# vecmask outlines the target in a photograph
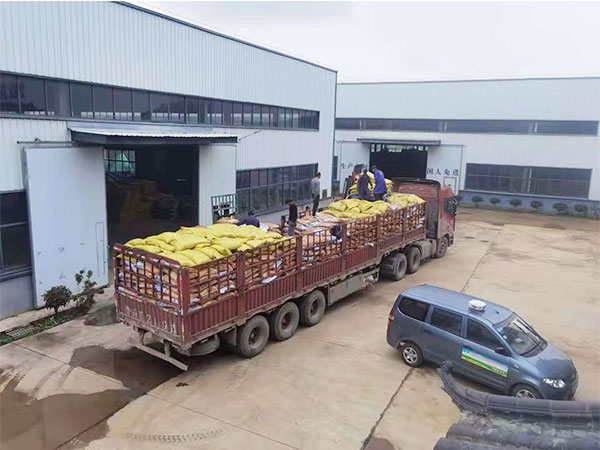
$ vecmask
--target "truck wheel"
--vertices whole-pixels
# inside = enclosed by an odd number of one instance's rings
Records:
[[[407,260],[405,254],[398,252],[390,256],[389,256],[382,261],[381,268],[382,272],[387,278],[395,281],[399,281],[405,277],[407,269]]]
[[[269,323],[271,335],[271,338],[278,341],[283,341],[290,338],[295,332],[298,326],[300,313],[297,305],[293,302],[289,301],[283,305],[276,311],[269,316]]]
[[[444,236],[439,241],[438,240],[437,251],[435,255],[436,258],[440,258],[444,257],[447,251],[448,247],[448,239]]]
[[[325,296],[321,291],[317,289],[306,295],[301,301],[299,306],[300,318],[300,323],[305,326],[311,327],[319,323],[324,315],[326,304]]]
[[[420,251],[417,247],[412,246],[407,249],[405,254],[407,261],[407,272],[411,274],[415,273],[419,269],[421,260],[421,256]]]
[[[422,351],[417,345],[411,342],[406,342],[400,349],[403,361],[408,365],[412,367],[417,367],[421,365],[423,361]]]
[[[267,344],[269,336],[269,324],[266,318],[261,315],[253,316],[245,325],[243,325],[237,336],[237,340],[236,349],[239,354],[247,358],[251,358],[261,353]]]

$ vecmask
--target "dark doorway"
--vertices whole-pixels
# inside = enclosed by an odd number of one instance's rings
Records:
[[[144,146],[124,148],[109,147],[105,148],[105,163],[109,243],[123,243],[133,238],[150,236],[165,231],[173,231],[182,226],[196,225],[198,214],[198,146],[172,146],[154,147]]]
[[[396,177],[404,177],[425,178],[427,166],[427,151],[414,146],[388,145],[384,144],[371,144],[370,159],[370,166],[376,165],[383,171],[386,178],[390,179]]]

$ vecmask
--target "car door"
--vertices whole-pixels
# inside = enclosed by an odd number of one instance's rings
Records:
[[[425,358],[430,360],[439,364],[449,361],[456,365],[460,361],[462,346],[462,340],[461,333],[463,316],[436,306],[432,308],[423,330],[423,337]]]
[[[398,341],[412,341],[420,347],[422,346],[422,334],[429,307],[429,304],[406,297],[403,297],[397,307],[402,315],[402,319],[399,328],[400,335],[398,337]]]
[[[474,379],[492,387],[503,390],[507,387],[507,381],[511,364],[510,352],[497,336],[493,330],[484,323],[475,319],[469,318],[467,320],[466,332],[461,353],[461,359],[460,364],[467,375]]]

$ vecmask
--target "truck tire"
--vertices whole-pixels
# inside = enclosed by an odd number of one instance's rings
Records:
[[[288,301],[269,316],[269,322],[271,338],[278,341],[283,341],[289,339],[295,333],[299,323],[299,317],[300,315],[298,307],[293,301]]]
[[[411,274],[415,273],[419,269],[421,261],[421,256],[420,251],[417,247],[411,246],[405,252],[406,257],[407,261],[407,272]]]
[[[266,318],[261,315],[256,315],[242,326],[237,335],[236,349],[239,354],[247,358],[251,358],[261,353],[267,344],[269,336],[269,324]]]
[[[382,261],[381,265],[381,269],[382,273],[385,277],[394,281],[400,281],[405,277],[407,269],[407,258],[402,252],[398,252],[394,254],[387,257]]]
[[[440,258],[444,257],[447,251],[448,247],[448,240],[445,236],[438,240],[436,255],[435,253],[435,258]]]
[[[314,326],[320,322],[324,314],[326,306],[326,302],[324,294],[319,290],[317,289],[306,295],[299,303],[300,321],[301,324],[308,327]]]

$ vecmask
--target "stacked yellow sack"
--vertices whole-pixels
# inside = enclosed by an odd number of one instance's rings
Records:
[[[204,227],[182,227],[176,232],[165,232],[155,236],[150,236],[144,239],[138,238],[129,241],[124,245],[177,260],[182,266],[192,266],[230,255],[234,252],[249,250],[268,243],[273,244],[277,243],[284,238],[281,234],[271,231],[266,231],[253,226],[239,226],[231,224],[222,223]]]
[[[425,201],[419,197],[413,194],[392,193],[386,200],[390,203],[396,205],[401,208],[418,204],[425,203]]]
[[[358,180],[354,182],[354,183],[350,188],[348,192],[348,195],[357,195],[358,193]],[[369,189],[372,194],[372,192],[375,186],[375,181],[374,174],[371,172],[367,172],[368,177],[369,175],[370,181]],[[392,192],[393,183],[390,179],[385,179],[387,190],[388,193]]]
[[[371,202],[366,200],[354,199],[346,199],[331,203],[324,212],[324,214],[328,214],[338,218],[347,219],[361,219],[375,216],[379,214],[383,214],[390,208],[389,204],[383,201],[379,201]]]

